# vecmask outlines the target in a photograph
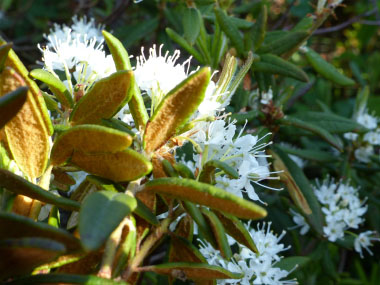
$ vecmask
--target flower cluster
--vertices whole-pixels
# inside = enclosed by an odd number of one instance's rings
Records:
[[[264,187],[274,190],[279,190],[259,183],[265,179],[278,178],[269,176],[274,173],[269,171],[268,164],[266,160],[267,155],[264,152],[264,148],[271,143],[259,143],[265,137],[259,138],[250,134],[242,135],[244,128],[237,135],[236,126],[233,121],[227,124],[224,120],[216,120],[212,122],[204,123],[206,127],[201,127],[191,138],[203,152],[195,154],[193,158],[198,169],[202,169],[203,165],[210,160],[219,160],[226,163],[236,170],[239,174],[239,179],[233,179],[222,173],[218,173],[216,177],[216,186],[220,187],[241,197],[243,192],[247,193],[248,197],[253,200],[258,200],[262,202],[252,186],[251,182]]]
[[[322,207],[322,212],[324,213],[325,217],[326,226],[323,227],[324,234],[330,242],[334,242],[345,237],[345,232],[350,229],[358,229],[360,224],[362,224],[365,220],[363,216],[367,210],[367,205],[365,205],[365,201],[360,200],[358,193],[358,189],[348,184],[350,183],[336,182],[331,179],[327,178],[320,184],[317,180],[317,185],[314,189],[314,192],[318,200]],[[356,236],[354,248],[360,255],[362,258],[362,246],[371,254],[372,254],[368,247],[371,245],[371,241],[380,240],[370,236],[376,233],[372,231],[366,231],[358,235],[351,233]],[[303,216],[294,211],[291,211],[296,227],[301,227],[301,234],[303,235],[307,233],[310,227],[306,222]]]
[[[257,247],[258,253],[253,252],[246,247],[237,243],[231,237],[229,240],[230,246],[239,246],[239,253],[234,255],[234,257],[231,261],[227,261],[221,257],[220,252],[217,250],[213,249],[211,245],[203,242],[201,242],[200,250],[210,264],[223,267],[230,271],[244,274],[243,279],[238,279],[218,280],[218,284],[297,284],[296,280],[281,280],[287,277],[291,272],[276,267],[276,263],[281,259],[279,253],[290,248],[289,246],[285,248],[283,244],[279,243],[282,238],[285,234],[285,230],[280,236],[275,235],[270,229],[272,223],[264,224],[260,227],[260,223],[257,227],[257,230],[253,229],[249,229],[249,224],[247,227]]]
[[[106,55],[104,50],[103,41],[103,37],[101,33],[102,25],[97,26],[92,18],[89,22],[85,17],[78,20],[76,16],[73,17],[73,24],[70,28],[65,25],[62,26],[55,24],[53,29],[50,30],[50,34],[44,36],[48,42],[46,47],[39,47],[43,55],[44,68],[53,74],[58,78],[62,79],[73,96],[76,89],[75,86],[82,86],[86,89],[90,87],[94,82],[109,75],[115,71],[115,66],[111,55]],[[59,78],[60,74],[64,74],[64,78]]]
[[[367,110],[363,109],[358,113],[356,117],[356,121],[370,130],[364,134],[360,135],[356,133],[347,133],[343,136],[348,140],[350,140],[357,144],[357,147],[354,153],[355,154],[355,158],[361,162],[366,163],[370,162],[370,158],[374,153],[374,146],[380,146],[380,129],[378,126],[379,118],[369,114]]]

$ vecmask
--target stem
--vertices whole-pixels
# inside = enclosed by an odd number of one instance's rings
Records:
[[[124,226],[128,223],[129,218],[127,216],[112,233],[106,243],[104,255],[103,253],[102,265],[98,273],[98,276],[103,278],[110,279],[112,276],[112,267],[113,263],[116,253],[118,245],[119,245]]]
[[[48,191],[49,189],[50,183],[50,179],[53,166],[51,165],[50,164],[41,178],[40,182],[38,183],[40,187]],[[38,217],[42,207],[42,202],[38,200],[34,199],[31,206],[29,214],[29,217],[35,220],[37,220]]]
[[[172,217],[167,217],[161,224],[146,240],[142,246],[139,252],[137,253],[130,266],[128,266],[126,270],[121,275],[122,279],[127,280],[136,269],[142,263],[145,258],[149,253],[151,249],[161,238],[167,231],[172,220]]]

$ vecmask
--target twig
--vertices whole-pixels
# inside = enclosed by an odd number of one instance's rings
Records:
[[[376,9],[374,9],[361,14],[356,16],[338,25],[332,27],[326,28],[317,29],[313,34],[316,35],[334,32],[341,30],[357,22],[361,22],[362,18],[370,16],[376,13]]]
[[[283,14],[279,20],[273,25],[272,30],[274,30],[280,27],[283,23],[288,17],[290,13],[291,8],[293,7],[296,2],[296,0],[293,0],[289,5],[287,8],[287,10]]]
[[[109,16],[105,18],[102,22],[107,25],[110,25],[115,21],[120,18],[123,13],[124,13],[126,9],[129,4],[129,0],[122,0],[120,4],[115,8]]]

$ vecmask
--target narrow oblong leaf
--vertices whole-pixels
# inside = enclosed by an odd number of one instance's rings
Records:
[[[309,222],[313,227],[315,231],[321,235],[323,234],[323,228],[324,218],[322,214],[321,208],[319,203],[308,180],[300,168],[282,151],[278,148],[274,147],[275,152],[282,161],[288,170],[291,174],[295,182],[299,187],[303,194],[312,212],[312,215],[306,215],[306,217]]]
[[[32,93],[32,89],[28,88],[26,101],[15,117],[5,125],[5,135],[11,152],[13,157],[20,169],[30,177],[35,178],[41,176],[46,167],[50,150],[49,135],[45,124]],[[27,85],[20,75],[15,72],[12,68],[6,67],[0,75],[0,94],[1,96],[16,90],[18,88]]]
[[[118,193],[107,191],[100,191],[91,194],[84,200],[80,211],[79,220],[79,231],[82,244],[86,250],[91,251],[99,249],[109,236],[116,228],[124,218],[130,214],[135,209],[137,205],[136,201],[133,197],[123,193]]]
[[[233,273],[226,270],[220,267],[215,266],[202,263],[195,263],[178,262],[174,263],[166,263],[158,265],[141,267],[137,271],[151,271],[160,274],[168,275],[176,278],[182,278],[185,276],[190,279],[195,280],[223,279],[239,279],[243,277],[243,273]]]
[[[170,38],[172,40],[182,47],[184,49],[190,54],[198,61],[201,63],[204,63],[204,60],[201,54],[193,47],[189,44],[188,45],[187,41],[173,30],[169,28],[164,29]]]
[[[112,119],[102,119],[102,124],[107,127],[113,128],[115,129],[126,133],[133,137],[137,136],[136,135],[132,130],[132,127],[120,120],[115,118],[110,118]]]
[[[97,285],[128,285],[128,283],[121,281],[115,281],[111,279],[106,279],[91,275],[78,275],[70,274],[52,273],[50,274],[41,274],[23,277],[15,279],[7,283],[7,285],[21,285],[28,284],[32,285],[34,284],[38,285],[43,284],[74,284]]]
[[[128,53],[121,42],[114,36],[110,33],[104,30],[102,32],[104,38],[113,58],[115,65],[115,66],[118,71],[123,70],[131,70],[132,68],[130,62]]]
[[[242,55],[244,54],[244,40],[235,24],[226,13],[223,9],[219,8],[215,8],[214,11],[217,20],[221,28],[227,36],[229,38],[239,54]]]
[[[8,43],[0,46],[0,73],[2,72],[5,66],[5,62],[8,56],[8,54],[12,47],[12,43]]]
[[[43,202],[52,204],[65,209],[69,210],[78,211],[80,207],[80,203],[74,201],[67,198],[61,197],[51,193],[13,173],[9,171],[4,169],[0,169],[0,186],[3,187],[12,192],[32,198]]]
[[[198,248],[193,245],[190,241],[180,236],[175,236],[174,234],[171,238],[170,244],[169,255],[169,262],[188,262],[203,263],[207,263],[206,259],[204,257],[200,252]]]
[[[70,116],[71,125],[90,124],[97,124],[101,123],[101,119],[106,118],[106,119],[110,118],[118,112],[122,106],[123,106],[131,99],[134,82],[133,71],[117,71],[111,75],[96,82],[86,94],[78,102],[75,106]]]
[[[73,107],[74,103],[73,99],[70,93],[62,81],[61,81],[48,71],[41,69],[35,69],[30,72],[30,75],[34,78],[39,80],[43,82],[49,86],[49,88],[60,102],[60,103],[66,107],[71,108]]]
[[[280,120],[281,123],[287,125],[294,126],[303,129],[307,130],[319,136],[324,140],[329,143],[336,148],[341,151],[343,146],[341,141],[339,140],[331,134],[326,130],[318,126],[313,123],[307,122],[294,117],[289,116],[285,116],[284,118]]]
[[[303,82],[308,82],[308,77],[306,73],[301,69],[295,65],[277,56],[269,54],[260,55],[260,61],[254,61],[252,65],[253,70],[255,71],[273,74],[276,74],[288,77],[290,77]]]
[[[145,220],[153,225],[159,225],[159,222],[156,217],[148,207],[141,201],[137,198],[136,197],[137,205],[137,206],[134,212],[137,215],[141,218]]]
[[[199,34],[201,27],[201,23],[202,19],[199,10],[195,8],[192,7],[185,9],[182,21],[183,26],[184,30],[184,36],[187,41],[192,45],[194,44]]]
[[[257,219],[265,217],[267,213],[263,208],[254,203],[234,195],[226,191],[205,183],[198,182],[190,179],[176,178],[160,178],[147,182],[144,186],[143,191],[150,191],[168,195],[202,205],[228,213],[241,218],[252,219]]]
[[[81,250],[81,246],[79,240],[75,238],[72,234],[64,230],[53,227],[45,223],[36,222],[32,219],[22,216],[11,213],[0,212],[0,239],[21,238],[33,237],[34,238],[45,238],[54,240],[64,244],[69,251],[77,251]]]
[[[353,120],[332,113],[307,111],[297,115],[297,118],[315,124],[332,133],[339,133],[354,132],[352,131],[358,132],[362,132],[367,130],[365,127]]]
[[[198,229],[201,235],[214,247],[218,246],[217,245],[216,241],[213,235],[212,230],[206,220],[202,213],[198,207],[192,203],[187,201],[183,201],[183,205],[186,211],[191,217],[198,226]]]
[[[309,32],[301,31],[297,31],[299,32],[291,32],[286,34],[282,37],[268,44],[263,45],[257,52],[260,53],[264,54],[268,53],[280,56],[285,53],[291,50],[295,47],[299,45],[301,43],[309,36]]]
[[[204,98],[206,89],[210,80],[210,69],[207,67],[201,69],[190,76],[179,84],[164,97],[147,124],[144,135],[144,148],[148,153],[157,149],[167,142],[176,132],[179,128],[185,124],[189,118],[195,111]]]
[[[126,150],[113,153],[87,153],[79,151],[74,151],[73,155],[70,162],[82,169],[88,172],[117,182],[134,180],[143,176],[151,172],[152,168],[152,164],[141,154],[131,149],[126,149]]]
[[[294,269],[295,267],[300,268],[301,266],[301,268],[313,260],[309,257],[305,256],[292,256],[290,257],[286,257],[282,259],[278,262],[276,263],[276,267],[277,267],[283,270],[290,271]]]
[[[215,211],[215,213],[223,225],[224,228],[227,234],[234,238],[239,243],[244,245],[253,251],[253,252],[258,253],[258,250],[253,240],[251,235],[247,229],[241,221],[237,218],[231,215],[226,214],[218,211]]]
[[[326,61],[317,53],[313,50],[309,48],[308,49],[305,54],[307,59],[314,69],[320,74],[327,79],[339,85],[344,86],[350,86],[355,85],[355,81],[347,77],[340,72],[331,64]]]
[[[216,168],[221,170],[231,178],[233,179],[237,179],[240,177],[239,176],[238,172],[229,165],[228,164],[218,160],[210,160],[205,163],[199,176],[199,181],[211,184],[215,184],[215,172]]]
[[[267,5],[261,5],[261,11],[255,24],[252,31],[252,34],[254,50],[256,50],[260,48],[265,38],[267,28],[267,17],[268,19]]]
[[[192,171],[188,166],[182,163],[175,163],[173,166],[174,168],[181,177],[186,178],[195,179],[194,173]]]
[[[128,134],[114,129],[96,125],[90,125],[86,124],[73,127],[62,133],[55,142],[51,152],[51,161],[52,165],[61,165],[70,157],[74,150],[89,152],[115,152],[123,150],[130,146],[132,142],[132,137]]]
[[[329,152],[311,149],[298,149],[282,145],[278,146],[276,146],[285,152],[289,154],[295,155],[302,158],[319,162],[330,162],[339,160],[340,158],[335,156],[334,154]]]
[[[10,121],[18,112],[22,107],[26,101],[28,88],[26,87],[19,87],[19,88],[1,97],[0,98],[0,129],[2,129],[8,121]]]
[[[302,210],[304,214],[308,215],[312,215],[312,211],[302,191],[293,178],[292,175],[287,168],[283,162],[280,158],[276,153],[270,152],[273,157],[274,161],[273,166],[274,164],[274,169],[279,172],[279,175],[282,182],[284,182],[294,203]]]
[[[194,222],[190,215],[186,215],[181,218],[176,227],[174,232],[180,237],[187,239],[188,241],[192,241],[193,240],[194,228]]]
[[[53,127],[46,105],[44,101],[40,90],[37,85],[33,80],[29,78],[29,73],[28,71],[16,54],[11,48],[8,53],[8,56],[5,61],[5,67],[8,67],[14,70],[21,78],[25,83],[29,90],[28,94],[33,98],[36,104],[36,109],[39,113],[43,121],[45,127],[49,135],[53,135]],[[0,36],[0,46],[7,44]]]
[[[0,278],[2,279],[31,273],[35,267],[53,261],[59,256],[65,253],[66,249],[64,245],[54,240],[43,238],[21,238],[17,239],[8,239],[0,240]]]
[[[207,220],[210,225],[213,232],[213,234],[217,243],[217,249],[219,249],[222,256],[227,260],[229,260],[232,256],[232,251],[229,245],[226,233],[222,223],[221,222],[215,214],[215,213],[204,208],[201,209],[203,215],[205,216]]]

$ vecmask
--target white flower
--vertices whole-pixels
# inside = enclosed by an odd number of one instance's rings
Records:
[[[374,149],[372,145],[368,145],[366,146],[362,146],[355,150],[354,155],[355,153],[355,158],[359,160],[361,162],[366,163],[370,162],[370,155],[371,157],[374,153]]]
[[[304,235],[309,231],[310,227],[306,222],[304,217],[298,213],[291,209],[290,210],[290,211],[293,216],[293,220],[296,225],[297,226],[292,227],[292,229],[300,227],[301,228],[300,233],[302,235]]]
[[[372,145],[380,145],[380,129],[375,130],[377,131],[372,131],[365,134],[363,139],[367,142]]]
[[[220,266],[232,272],[244,273],[244,277],[238,280],[234,279],[222,280],[217,280],[217,284],[241,284],[245,285],[256,284],[297,284],[296,280],[284,280],[291,272],[276,267],[276,263],[282,258],[278,254],[282,251],[286,250],[290,247],[285,248],[284,245],[279,243],[285,233],[284,231],[279,237],[272,233],[270,229],[271,223],[268,223],[268,228],[264,222],[262,226],[258,225],[257,230],[253,229],[249,229],[249,225],[246,225],[258,249],[259,253],[255,253],[246,247],[238,243],[232,238],[228,239],[231,246],[239,247],[239,253],[234,255],[233,259],[229,261],[224,260],[221,256],[219,251],[212,248],[210,244],[200,241],[201,244],[200,251],[207,260],[210,265]]]
[[[372,251],[369,248],[369,246],[373,246],[372,245],[371,241],[380,241],[380,238],[372,237],[370,236],[376,234],[376,232],[372,231],[368,231],[361,233],[355,238],[354,245],[355,251],[357,251],[360,255],[361,258],[363,258],[363,255],[362,248],[364,248],[368,251],[370,255],[373,255]]]
[[[271,177],[272,172],[269,171],[268,164],[265,158],[266,156],[263,150],[268,144],[264,143],[259,143],[262,138],[258,140],[257,136],[249,135],[242,135],[243,131],[241,129],[236,138],[236,127],[234,122],[227,123],[223,120],[217,120],[209,123],[203,122],[205,126],[201,126],[199,130],[189,137],[195,142],[203,153],[194,155],[194,160],[197,164],[200,170],[207,161],[214,160],[219,160],[226,163],[237,171],[240,176],[236,179],[232,179],[221,172],[216,174],[216,186],[224,189],[238,196],[242,197],[245,191],[251,200],[258,200],[262,202],[255,191],[252,183],[274,190],[279,190],[264,185],[260,183],[264,179],[278,179],[275,177]]]
[[[260,103],[265,105],[270,103],[269,102],[273,99],[273,92],[271,88],[269,88],[268,92],[264,92],[261,94],[261,98]]]
[[[367,113],[367,111],[362,112],[364,113],[359,114],[359,115],[357,118],[357,122],[359,123],[368,129],[376,129],[377,127],[377,118]]]
[[[191,57],[181,64],[176,63],[180,55],[180,51],[176,50],[173,55],[169,55],[168,50],[164,55],[162,52],[163,45],[160,46],[157,54],[156,44],[153,47],[149,49],[149,56],[147,59],[144,54],[144,48],[141,49],[141,56],[137,56],[137,64],[134,73],[137,84],[139,88],[147,93],[152,100],[152,112],[166,94],[185,79],[188,77],[189,72]]]
[[[349,132],[347,133],[346,133],[343,135],[345,139],[353,141],[356,141],[358,137],[358,134],[356,133]]]
[[[86,91],[94,82],[115,72],[115,66],[111,55],[106,55],[104,49],[102,35],[100,30],[103,26],[96,27],[93,18],[88,23],[86,17],[78,20],[75,15],[73,18],[73,24],[70,28],[64,25],[62,27],[55,24],[49,35],[43,35],[48,41],[47,46],[43,48],[40,45],[39,48],[43,54],[44,68],[59,78],[58,73],[63,72],[65,78],[60,78],[65,83],[72,95],[74,94],[74,85],[82,85]]]
[[[367,206],[365,205],[365,201],[360,201],[358,194],[358,189],[346,183],[341,182],[336,183],[328,178],[321,185],[317,181],[317,185],[314,189],[314,192],[319,201],[322,206],[322,211],[325,215],[326,226],[323,227],[323,232],[329,241],[333,242],[344,237],[344,233],[347,229],[352,228],[357,229],[364,220],[363,216],[367,210]]]

